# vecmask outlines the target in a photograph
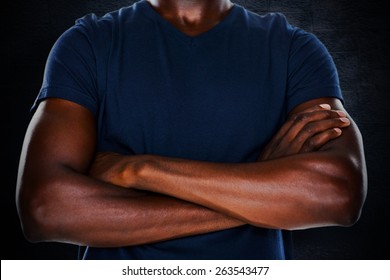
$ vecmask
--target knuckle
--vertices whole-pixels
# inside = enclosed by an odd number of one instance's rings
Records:
[[[296,121],[299,114],[294,114],[289,117],[289,121],[294,122]]]
[[[309,114],[307,113],[299,113],[295,115],[293,115],[293,120],[295,123],[306,122],[309,118]]]
[[[312,123],[308,123],[310,124],[305,125],[303,129],[303,132],[306,134],[310,134],[310,135],[314,133],[315,133],[316,129],[315,130],[315,125],[312,124]]]
[[[330,118],[334,117],[335,112],[330,110],[326,110],[328,111],[322,111],[322,112],[326,118]]]
[[[312,138],[310,139],[309,139],[307,143],[307,147],[311,150],[317,148],[318,144],[316,140],[317,139]]]
[[[327,119],[331,119],[336,117],[335,112],[330,110],[325,110],[327,111],[322,111],[318,112],[318,118],[323,120]]]

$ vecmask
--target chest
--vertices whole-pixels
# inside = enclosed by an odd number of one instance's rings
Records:
[[[127,153],[151,153],[171,156],[214,161],[248,161],[253,160],[278,127],[284,117],[284,78],[280,77],[280,83],[276,82],[275,75],[270,73],[269,65],[272,58],[252,49],[238,44],[202,44],[195,42],[169,44],[155,40],[141,47],[137,43],[127,51],[123,50],[113,54],[107,72],[107,86],[100,114],[104,114],[104,120],[100,124],[100,140],[101,146]]]

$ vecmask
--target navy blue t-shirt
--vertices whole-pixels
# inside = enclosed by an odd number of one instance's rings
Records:
[[[331,97],[342,99],[337,73],[333,61],[323,44],[312,34],[290,25],[282,14],[276,13],[260,16],[235,4],[225,18],[210,30],[197,36],[188,36],[177,29],[162,17],[144,0],[97,18],[94,14],[86,15],[60,37],[53,47],[47,62],[43,85],[32,110],[44,99],[54,97],[70,100],[88,108],[96,117],[98,124],[97,151],[112,151],[124,154],[152,154],[197,160],[217,162],[254,162],[265,145],[284,122],[289,111],[299,104],[314,98]],[[281,230],[267,229],[246,225],[241,227],[151,244],[118,248],[87,248],[85,259],[284,259],[288,253]]]

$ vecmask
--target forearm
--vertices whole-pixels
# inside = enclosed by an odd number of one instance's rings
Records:
[[[343,162],[342,158],[323,152],[301,154],[269,161],[243,164],[228,164],[201,162],[150,156],[146,158],[143,166],[138,173],[137,180],[134,185],[140,189],[153,191],[169,195],[199,204],[243,220],[251,224],[264,227],[293,229],[324,226],[350,224],[349,218],[344,212],[349,207],[352,189],[350,180],[354,175],[350,168],[344,168],[350,162]]]
[[[293,229],[335,225],[348,226],[357,221],[366,196],[367,186],[366,169],[361,135],[355,123],[344,118],[345,114],[340,111],[330,111],[328,106],[317,105],[324,101],[329,102],[335,109],[343,110],[339,100],[320,99],[308,102],[297,108],[263,151],[259,161],[254,163],[231,164],[200,162],[181,159],[173,159],[146,155],[128,159],[128,171],[123,173],[120,185],[162,193],[199,204],[245,221],[256,226]]]
[[[31,241],[55,241],[83,245],[106,247],[113,247],[143,244],[220,230],[242,225],[243,223],[237,220],[200,206],[174,198],[150,193],[141,193],[107,184],[67,170],[58,172],[51,178],[57,178],[54,180],[40,181],[40,191],[36,194],[21,192],[20,201],[24,206],[20,207],[25,221],[25,232]],[[26,197],[34,197],[33,201]],[[35,189],[30,185],[29,190]]]

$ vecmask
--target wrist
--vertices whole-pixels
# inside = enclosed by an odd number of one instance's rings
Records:
[[[148,190],[146,184],[148,180],[148,175],[152,165],[153,165],[153,155],[138,155],[136,156],[130,156],[127,162],[124,175],[124,179],[129,187],[138,189],[143,190]]]

